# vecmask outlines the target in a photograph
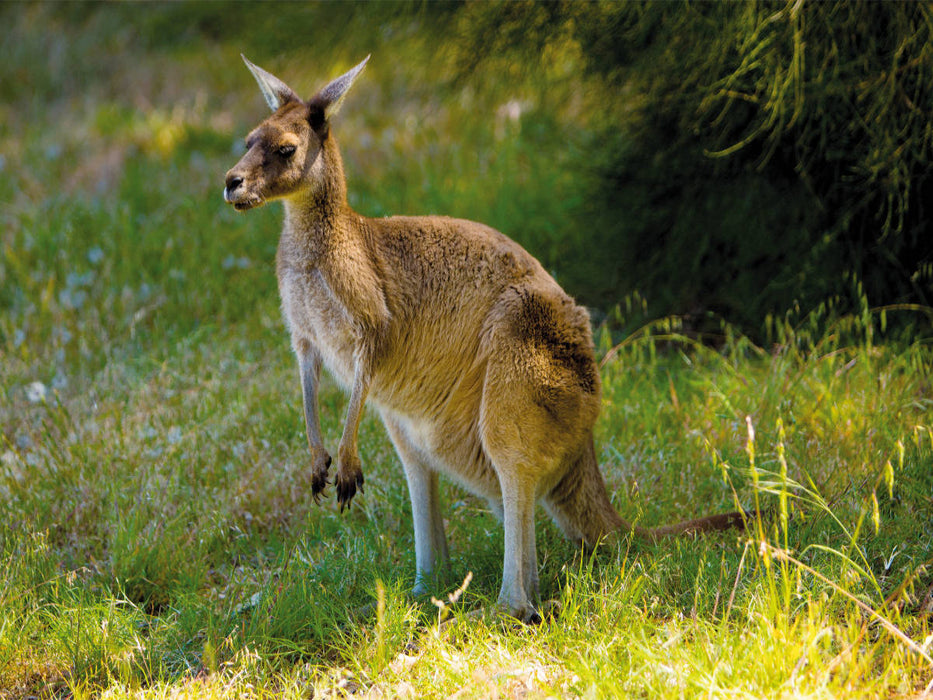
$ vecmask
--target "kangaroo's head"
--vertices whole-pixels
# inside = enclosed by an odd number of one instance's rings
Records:
[[[295,92],[282,81],[242,57],[254,76],[273,114],[250,132],[246,139],[247,152],[225,176],[224,199],[238,210],[243,211],[259,206],[270,200],[321,190],[329,175],[324,153],[329,134],[330,119],[336,114],[348,90],[367,62],[369,57],[342,76],[332,81],[307,101],[302,101]]]

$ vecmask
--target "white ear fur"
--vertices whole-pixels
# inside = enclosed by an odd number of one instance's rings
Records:
[[[241,57],[255,78],[265,99],[271,110],[275,111],[284,104],[291,101],[299,101],[300,99],[294,91],[281,80],[252,63],[241,54]]]
[[[319,91],[317,97],[324,103],[325,119],[328,120],[338,112],[345,96],[359,74],[365,66],[370,57],[369,55],[348,72],[337,78],[332,81]]]

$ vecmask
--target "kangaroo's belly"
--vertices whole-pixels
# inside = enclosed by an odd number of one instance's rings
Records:
[[[400,414],[385,408],[379,408],[384,421],[391,421],[402,431],[409,442],[417,451],[420,457],[430,468],[444,475],[476,495],[492,503],[500,502],[502,496],[497,475],[483,448],[476,425],[469,426],[458,423],[427,419],[422,416]]]
[[[497,500],[500,496],[499,483],[492,465],[485,452],[480,436],[480,415],[486,369],[486,361],[480,348],[478,334],[470,335],[468,326],[457,333],[451,328],[438,333],[410,334],[404,337],[405,351],[396,351],[375,375],[370,395],[371,401],[384,418],[393,421],[404,433],[423,459],[435,470],[446,475],[469,490],[488,500]]]

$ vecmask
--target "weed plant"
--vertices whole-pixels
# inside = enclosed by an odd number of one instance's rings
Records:
[[[145,44],[145,60],[127,61],[134,36],[148,37],[166,16],[145,8],[134,25],[118,12],[93,12],[79,36],[54,31],[73,26],[46,5],[2,11],[16,41],[6,76],[36,75],[32,92],[18,79],[2,83],[0,293],[0,697],[192,698],[362,696],[823,697],[910,696],[931,688],[933,530],[933,438],[929,309],[900,307],[838,315],[826,309],[769,319],[762,347],[723,323],[719,338],[691,339],[676,316],[635,329],[640,300],[617,312],[625,337],[598,330],[604,404],[596,439],[614,505],[628,518],[650,526],[740,505],[755,511],[745,532],[648,544],[626,538],[590,554],[576,551],[543,516],[539,521],[542,592],[553,614],[541,627],[524,627],[494,611],[502,560],[502,529],[480,502],[449,483],[443,489],[453,566],[433,583],[434,599],[412,599],[413,544],[407,491],[396,456],[375,416],[366,416],[359,435],[368,488],[347,514],[309,499],[298,379],[278,311],[273,261],[281,214],[275,206],[238,217],[221,203],[222,173],[236,160],[240,138],[264,107],[232,44]],[[435,211],[479,218],[519,237],[525,226],[552,225],[556,247],[566,209],[550,192],[573,189],[546,146],[569,128],[560,120],[476,120],[501,106],[498,93],[381,90],[426,68],[430,47],[409,34],[412,20],[388,20],[385,31],[407,36],[405,61],[372,63],[373,75],[348,102],[339,128],[357,208],[368,214]],[[320,394],[323,431],[332,448],[339,436],[346,399],[327,381]],[[895,315],[910,318],[910,336],[886,337]],[[326,78],[330,63],[296,86],[310,91]],[[298,52],[289,68],[322,63]],[[346,64],[360,53],[350,41]]]

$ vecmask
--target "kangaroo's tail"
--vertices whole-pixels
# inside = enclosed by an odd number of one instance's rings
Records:
[[[698,534],[703,532],[720,531],[743,527],[755,515],[747,511],[733,511],[728,513],[710,515],[705,517],[647,530],[644,531],[648,537],[654,540],[673,536]]]
[[[633,533],[642,540],[656,541],[662,538],[743,527],[750,516],[747,512],[737,511],[709,516],[651,529],[642,527],[629,522],[619,516],[612,505],[596,459],[594,446],[591,438],[575,463],[551,491],[543,499],[545,507],[558,525],[571,540],[593,547],[600,542],[617,534]]]

